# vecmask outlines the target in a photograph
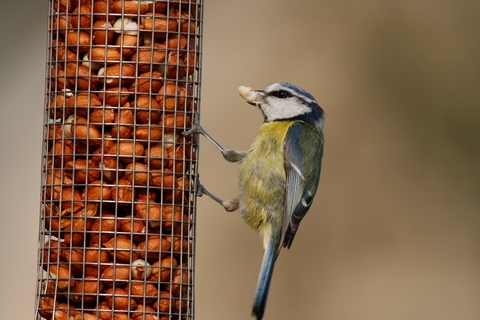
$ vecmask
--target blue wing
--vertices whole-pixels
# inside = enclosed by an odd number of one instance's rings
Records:
[[[323,152],[323,133],[302,122],[295,122],[289,129],[286,135],[284,143],[285,153],[286,189],[285,210],[282,231],[283,247],[290,248],[301,221],[310,208],[319,182],[321,166],[321,160]]]

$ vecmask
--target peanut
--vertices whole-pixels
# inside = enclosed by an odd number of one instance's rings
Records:
[[[184,173],[194,174],[195,152],[191,137],[185,139],[180,132],[189,129],[198,103],[194,89],[199,77],[195,72],[199,70],[199,11],[196,1],[174,1],[58,0],[52,2],[49,20],[50,44],[48,58],[46,113],[48,122],[45,127],[44,185],[42,190],[41,231],[45,239],[40,246],[40,263],[45,273],[40,280],[42,289],[37,300],[39,314],[46,319],[128,319],[169,320],[168,312],[183,312],[174,319],[188,318],[190,298],[186,293],[191,278],[189,270],[193,243],[190,238],[192,197],[190,191],[193,184]],[[139,267],[134,273],[130,264],[141,258],[151,271]]]

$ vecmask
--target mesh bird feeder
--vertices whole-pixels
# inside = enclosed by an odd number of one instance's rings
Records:
[[[198,148],[194,139],[180,134],[192,127],[192,120],[199,111],[200,95],[203,0],[148,1],[77,0],[49,0],[45,102],[37,279],[35,319],[118,319],[141,320],[194,319],[195,216],[196,212],[195,182]]]

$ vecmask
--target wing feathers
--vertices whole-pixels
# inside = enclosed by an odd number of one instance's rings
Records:
[[[282,243],[283,247],[290,248],[301,221],[308,211],[311,205],[318,185],[321,163],[310,163],[318,157],[320,161],[323,151],[323,138],[314,135],[313,129],[305,128],[306,124],[299,122],[295,122],[289,129],[286,135],[284,144],[285,152],[286,190],[285,208],[282,235]],[[307,141],[303,145],[300,137],[304,134]],[[308,151],[310,157],[304,161]],[[312,154],[315,155],[312,159]]]

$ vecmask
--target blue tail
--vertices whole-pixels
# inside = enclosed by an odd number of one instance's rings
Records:
[[[256,318],[257,320],[261,320],[263,316],[265,310],[267,299],[275,262],[276,258],[276,253],[279,244],[279,240],[272,236],[265,251],[263,258],[255,295],[252,313]]]

